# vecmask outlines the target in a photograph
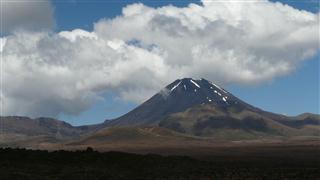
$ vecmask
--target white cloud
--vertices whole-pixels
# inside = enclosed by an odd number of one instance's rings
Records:
[[[0,38],[0,52],[4,51],[3,50],[3,48],[6,42],[6,38],[4,37],[2,38]]]
[[[54,16],[53,18],[54,11],[52,6],[49,0],[36,0],[38,1],[30,0],[1,0],[1,8],[0,13],[2,17],[2,33],[10,33],[13,31],[22,30],[20,29],[27,30],[44,30],[49,29],[53,27],[55,23]]]
[[[75,42],[77,38],[88,38],[93,40],[97,40],[97,38],[98,38],[94,32],[88,32],[84,30],[80,29],[74,29],[76,30],[68,31],[63,31],[59,33],[59,35],[73,42]]]
[[[203,77],[221,84],[233,83],[244,84],[261,83],[290,73],[303,61],[314,55],[319,49],[319,14],[314,14],[304,11],[300,11],[286,5],[264,1],[239,3],[206,1],[201,5],[192,4],[184,8],[169,6],[158,8],[147,7],[142,4],[136,4],[130,5],[123,9],[123,14],[113,19],[103,19],[96,23],[92,32],[88,32],[80,29],[61,32],[56,34],[19,31],[5,38],[5,44],[2,51],[4,67],[2,70],[4,87],[2,91],[5,114],[12,114],[36,116],[54,116],[60,113],[77,114],[89,108],[93,102],[101,98],[101,94],[111,91],[117,92],[120,98],[130,101],[141,102],[175,79],[183,77]]]

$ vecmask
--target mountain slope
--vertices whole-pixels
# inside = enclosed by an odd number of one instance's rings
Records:
[[[180,112],[185,110],[196,105],[205,104],[211,104],[220,107],[227,107],[231,105],[239,110],[244,109],[249,109],[253,111],[258,111],[260,110],[244,102],[222,88],[204,79],[197,80],[189,78],[185,78],[183,79],[179,79],[170,84],[158,93],[142,104],[133,110],[126,114],[116,119],[106,122],[107,126],[157,126],[160,121],[167,116],[173,113]]]
[[[75,127],[63,121],[58,120],[50,118],[38,118],[32,119],[27,117],[17,116],[5,116],[0,118],[0,146],[16,146],[27,147],[35,145],[41,143],[55,143],[64,141],[78,138],[83,135],[93,131],[98,125],[90,126],[85,126]]]
[[[1,117],[2,131],[3,133],[7,133],[22,134],[33,136],[40,135],[48,135],[64,137],[70,137],[78,135],[81,131],[80,129],[76,128],[69,124],[65,122],[50,118],[40,118],[32,119],[27,117],[15,116],[9,116],[5,117]]]
[[[284,120],[278,120],[272,119],[262,113],[257,112],[244,109],[242,111],[234,110],[233,106],[225,107],[219,107],[208,104],[204,105],[201,105],[190,108],[185,111],[173,114],[170,115],[159,123],[160,127],[171,129],[183,133],[205,137],[213,137],[221,139],[243,139],[279,137],[311,136],[316,137],[320,135],[319,127],[320,119],[315,117],[311,120],[307,117],[299,119],[290,118],[288,117]]]

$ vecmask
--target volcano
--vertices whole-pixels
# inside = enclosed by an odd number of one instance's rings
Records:
[[[306,134],[311,135],[316,135],[318,130],[313,127],[319,125],[319,116],[313,115],[290,117],[274,113],[268,112],[253,106],[241,100],[220,86],[205,79],[200,79],[185,78],[178,79],[168,85],[148,100],[133,110],[122,116],[116,119],[107,121],[104,123],[106,127],[137,127],[141,128],[146,127],[160,127],[195,136],[204,136],[208,137],[221,136],[222,138],[229,137],[233,138],[237,137],[241,138],[263,136],[293,136]],[[301,125],[298,128],[297,124]]]
[[[133,110],[126,114],[116,119],[112,120],[108,122],[108,126],[155,126],[163,119],[167,116],[174,113],[183,111],[194,106],[204,104],[208,104],[219,107],[224,107],[224,108],[232,106],[236,107],[239,109],[249,109],[255,111],[259,111],[259,109],[252,106],[246,103],[219,86],[205,79],[199,79],[185,78],[183,79],[178,79],[168,85],[148,100]]]
[[[124,115],[116,119],[106,121],[107,126],[156,126],[162,120],[171,114],[184,111],[192,107],[199,105],[209,105],[221,108],[226,109],[231,107],[240,111],[245,109],[250,111],[263,113],[266,115],[280,117],[276,114],[266,112],[247,103],[238,98],[220,86],[205,79],[201,78],[201,79],[184,78],[182,79],[178,79],[168,85],[141,105]]]

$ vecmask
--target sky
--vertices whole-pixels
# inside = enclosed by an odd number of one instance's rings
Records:
[[[1,2],[1,54],[2,58],[1,71],[1,115],[23,115],[32,117],[49,116],[64,120],[74,125],[91,124],[102,122],[107,119],[115,118],[131,110],[177,78],[187,77],[204,78],[219,84],[239,98],[253,105],[265,110],[293,116],[305,112],[320,113],[319,102],[319,1],[313,1],[212,1],[187,1],[153,0],[143,1],[123,0],[93,1],[69,0],[17,1],[10,0]]]

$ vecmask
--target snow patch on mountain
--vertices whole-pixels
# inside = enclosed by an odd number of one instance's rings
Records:
[[[181,81],[178,83],[172,88],[171,89],[170,91],[172,91],[176,88],[181,84]]]
[[[225,93],[227,93],[224,89],[215,84],[211,82],[210,83],[220,90],[224,92]]]
[[[222,97],[222,100],[226,102],[227,102],[226,98],[224,97]]]
[[[201,88],[200,85],[199,85],[191,79],[190,82],[192,83],[199,88]]]

